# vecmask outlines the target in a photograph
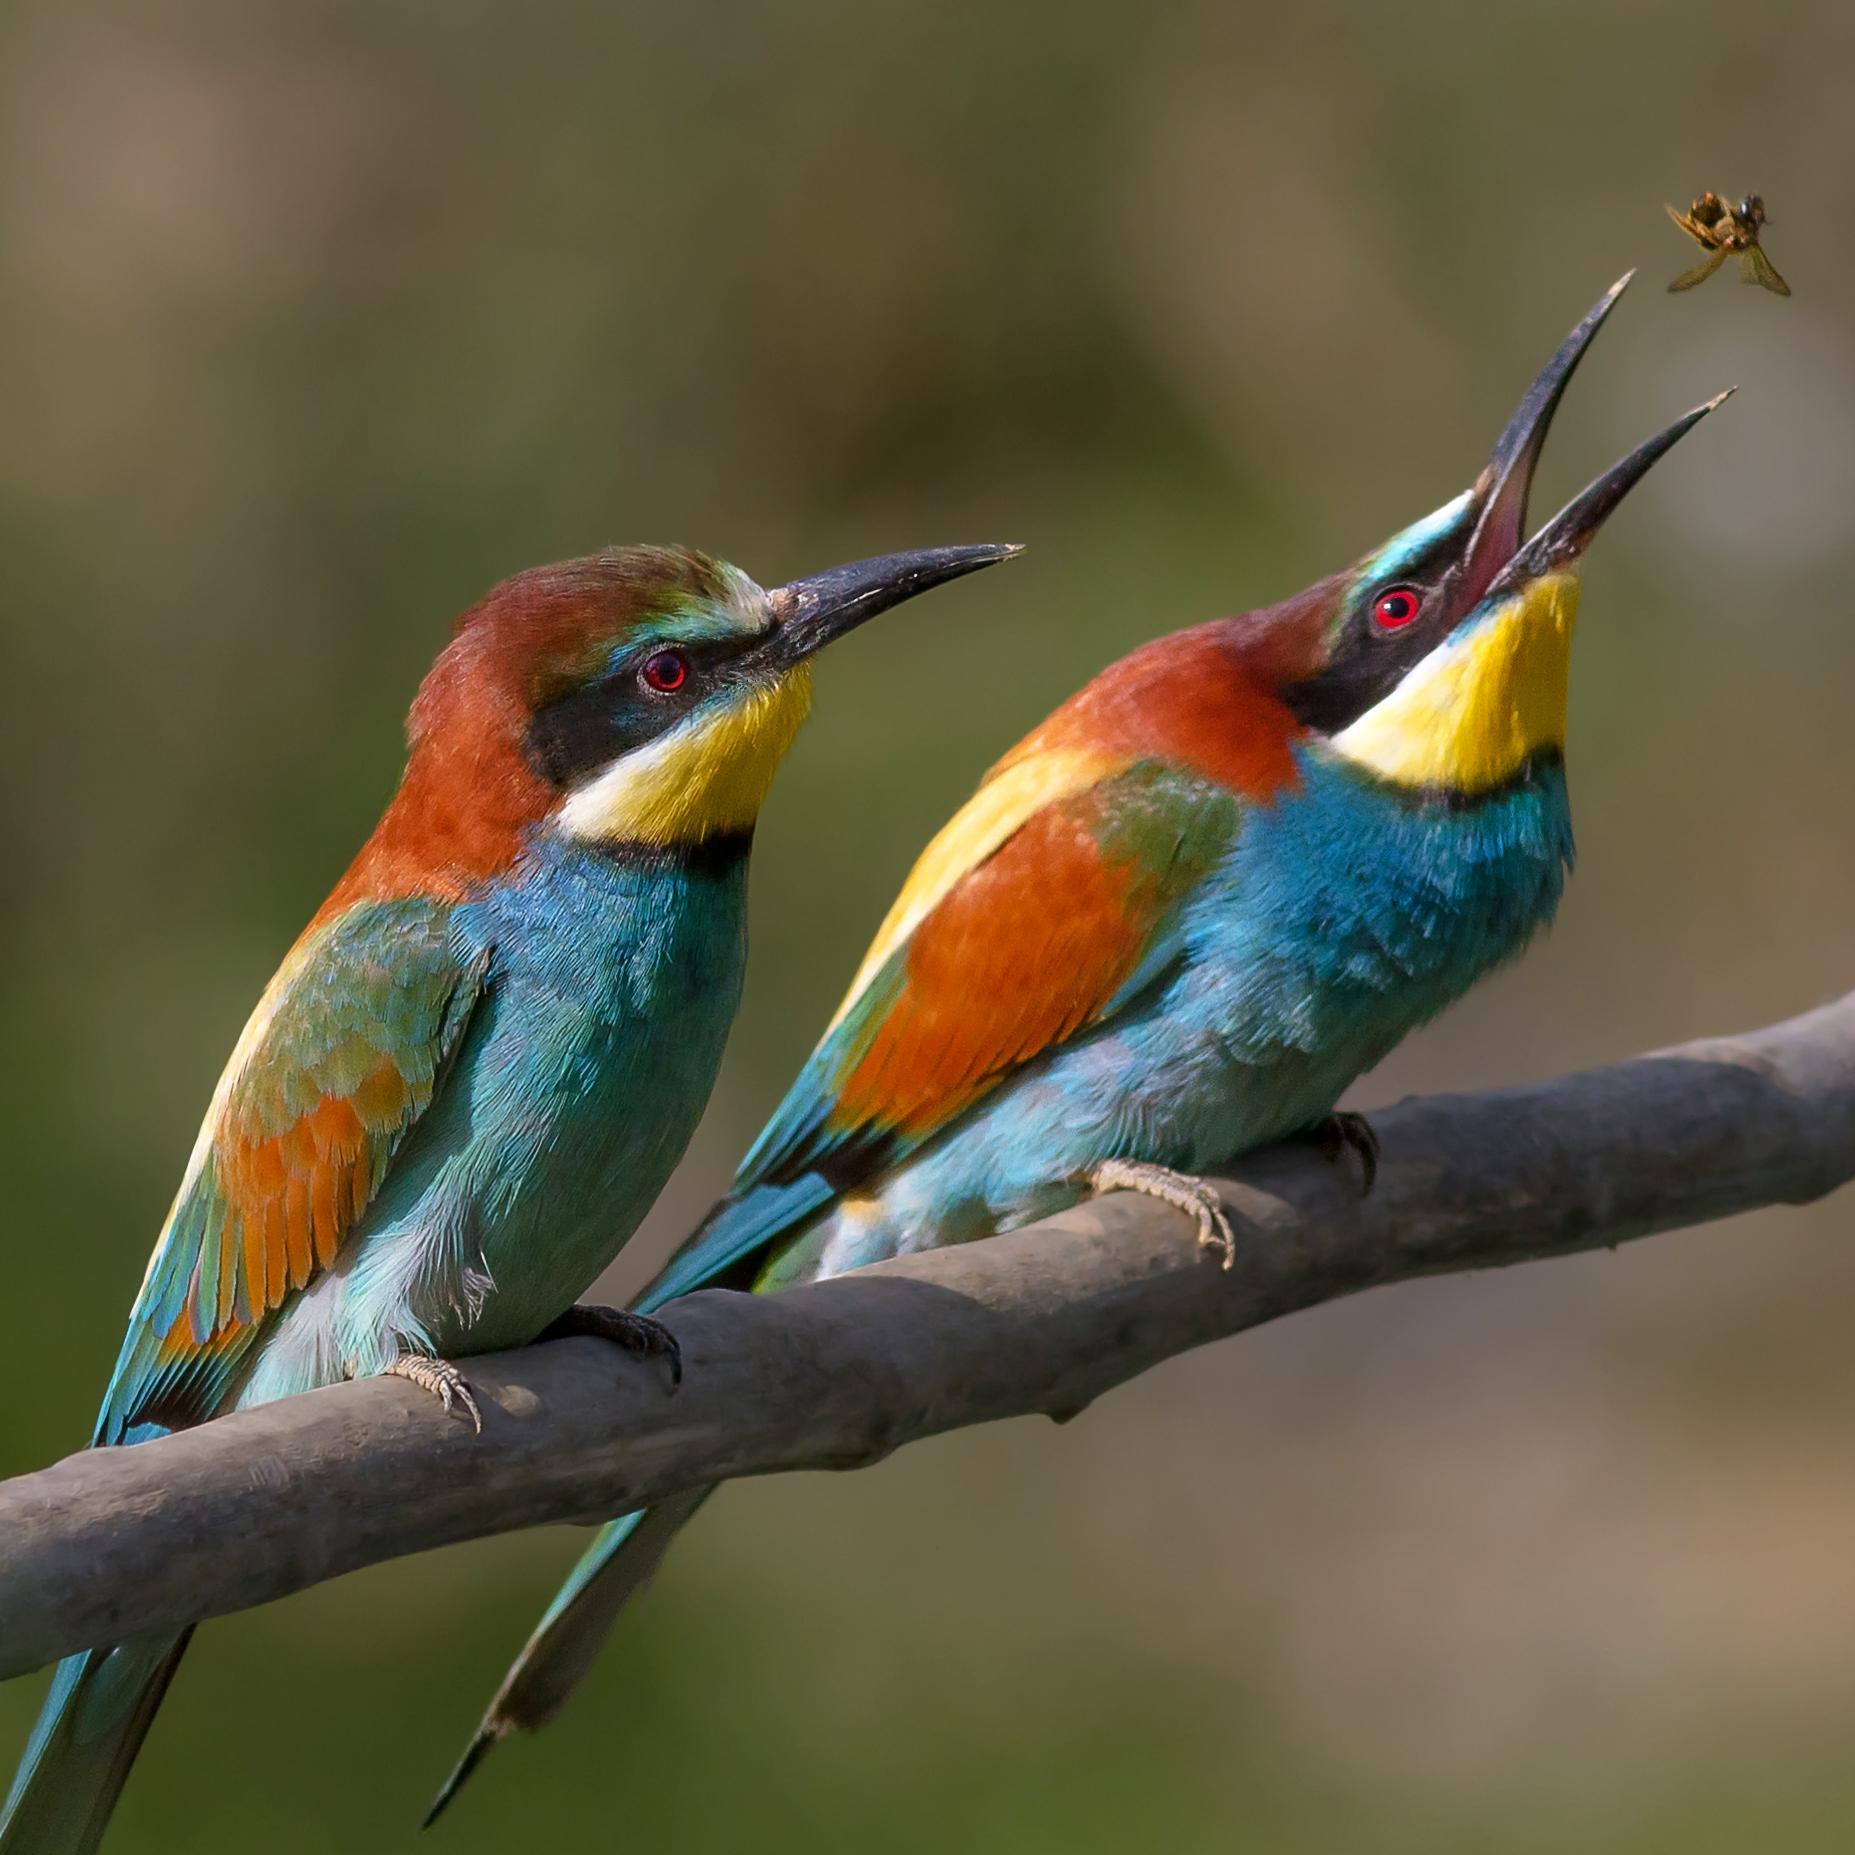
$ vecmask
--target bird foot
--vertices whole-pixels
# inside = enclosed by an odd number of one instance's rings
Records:
[[[673,1333],[659,1321],[624,1310],[596,1304],[581,1304],[568,1309],[539,1336],[542,1340],[584,1336],[605,1339],[633,1355],[646,1358],[661,1357],[667,1359],[672,1389],[680,1385],[682,1378],[681,1348]]]
[[[1342,1165],[1349,1151],[1359,1159],[1362,1177],[1360,1197],[1369,1196],[1375,1184],[1381,1147],[1377,1134],[1364,1114],[1350,1111],[1335,1111],[1312,1125],[1305,1134],[1323,1158],[1333,1165]]]
[[[447,1416],[458,1406],[468,1416],[476,1433],[481,1434],[483,1426],[479,1408],[466,1379],[457,1366],[448,1361],[418,1354],[401,1354],[386,1370],[384,1375],[403,1378],[438,1398]]]
[[[1179,1210],[1196,1220],[1200,1244],[1221,1254],[1221,1267],[1227,1271],[1235,1264],[1236,1242],[1233,1226],[1214,1187],[1202,1179],[1151,1163],[1114,1159],[1103,1162],[1087,1175],[1086,1182],[1097,1193],[1125,1190],[1150,1196]]]

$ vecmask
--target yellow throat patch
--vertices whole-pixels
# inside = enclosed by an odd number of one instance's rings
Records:
[[[1332,739],[1332,751],[1391,783],[1473,795],[1496,789],[1511,780],[1535,753],[1564,746],[1570,645],[1579,601],[1579,583],[1575,573],[1552,573],[1535,580],[1464,635],[1431,651],[1388,696]]]
[[[780,764],[810,709],[812,690],[810,665],[802,663],[771,682],[747,687],[732,701],[706,715],[696,715],[648,745],[615,761],[569,795],[558,811],[559,826],[567,835],[587,841],[644,843],[662,847],[700,843],[709,837],[747,831],[756,821]]]

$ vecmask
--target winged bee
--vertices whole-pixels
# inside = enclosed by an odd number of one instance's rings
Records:
[[[1767,217],[1763,197],[1749,192],[1737,206],[1729,205],[1719,194],[1709,191],[1699,196],[1685,213],[1670,204],[1666,209],[1676,226],[1702,246],[1708,255],[1669,284],[1670,292],[1687,290],[1706,280],[1731,256],[1737,256],[1742,282],[1756,283],[1781,296],[1790,296],[1790,288],[1763,251],[1760,238]]]

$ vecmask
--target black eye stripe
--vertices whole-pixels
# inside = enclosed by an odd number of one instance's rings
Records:
[[[747,637],[682,643],[654,640],[620,652],[604,674],[539,708],[529,723],[525,743],[528,759],[541,776],[560,789],[570,787],[673,727],[726,677],[731,664],[753,648],[758,639]],[[677,653],[688,667],[684,680],[671,691],[652,687],[645,677],[645,665],[667,652]]]
[[[1289,709],[1304,725],[1329,735],[1340,732],[1386,696],[1440,640],[1448,626],[1448,587],[1404,578],[1363,586],[1352,600],[1350,614],[1325,666],[1318,673],[1284,692]],[[1420,601],[1415,617],[1387,629],[1374,617],[1377,604],[1387,593],[1412,591]]]
[[[647,717],[641,700],[635,713],[609,677],[576,689],[539,709],[529,723],[526,740],[527,755],[538,772],[554,786],[565,788],[578,783],[586,775],[649,739],[663,719],[662,714]]]

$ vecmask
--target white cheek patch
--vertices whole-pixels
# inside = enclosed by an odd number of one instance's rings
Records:
[[[562,834],[587,842],[638,842],[661,846],[699,843],[711,837],[745,831],[753,826],[779,765],[809,711],[811,692],[810,666],[802,664],[770,682],[743,685],[721,705],[695,713],[656,740],[616,760],[568,794],[554,815]]]
[[[640,791],[673,773],[672,760],[688,746],[681,738],[691,724],[687,724],[614,761],[569,793],[557,810],[556,821],[563,834],[584,841],[604,841],[622,835],[621,825],[636,804]]]

